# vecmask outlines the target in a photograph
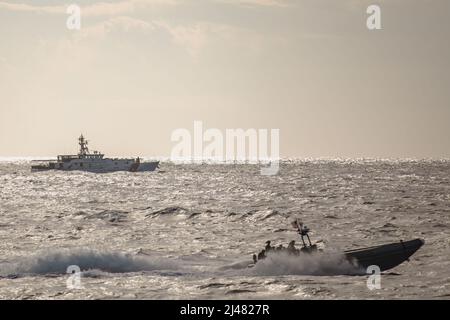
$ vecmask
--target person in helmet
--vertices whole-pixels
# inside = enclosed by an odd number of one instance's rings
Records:
[[[297,249],[295,247],[295,241],[293,240],[291,241],[290,241],[288,245],[287,250],[289,254],[297,254]]]
[[[266,241],[265,251],[268,252],[274,249],[273,248],[271,245],[271,241],[269,240],[270,241]]]
[[[263,249],[258,255],[257,257],[258,261],[263,259],[267,256],[265,255],[266,251]]]

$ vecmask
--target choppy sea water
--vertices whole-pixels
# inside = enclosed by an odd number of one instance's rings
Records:
[[[283,161],[277,176],[262,176],[257,165],[177,165],[162,162],[159,172],[98,174],[78,172],[30,172],[30,161],[0,161],[0,298],[28,299],[307,299],[450,298],[450,161]],[[351,275],[353,266],[341,265],[337,257],[342,250],[381,244],[421,237],[427,242],[408,262],[382,274],[380,290],[368,290],[366,275]],[[298,217],[312,229],[311,237],[323,250],[336,254],[320,258],[276,256],[248,269],[252,254],[262,249],[267,239],[276,245],[299,239],[289,222]],[[82,270],[80,281],[81,289],[67,288],[68,265],[79,265]]]

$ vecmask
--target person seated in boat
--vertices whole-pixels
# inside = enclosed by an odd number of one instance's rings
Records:
[[[281,243],[280,245],[276,247],[276,251],[279,252],[283,251],[285,249]]]
[[[293,240],[291,241],[290,241],[288,245],[287,250],[289,254],[297,254],[297,249],[295,247],[295,241]]]
[[[258,255],[257,258],[258,261],[264,259],[266,257],[265,252],[267,252],[263,249]]]
[[[268,252],[274,249],[273,248],[271,245],[271,241],[269,240],[267,241],[266,242],[265,251]]]

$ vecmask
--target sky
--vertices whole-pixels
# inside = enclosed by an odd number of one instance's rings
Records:
[[[347,158],[450,158],[450,0],[119,0],[115,1],[75,0],[26,0],[8,1],[0,0],[0,156],[38,156],[75,153],[78,149],[77,139],[81,132],[90,140],[91,146],[109,155],[169,156],[173,147],[171,132],[182,127],[192,131],[194,120],[202,121],[205,128],[231,129],[235,128],[280,129],[280,156],[302,158],[334,157]],[[65,24],[69,16],[65,10],[73,2],[81,7],[81,30],[69,30]],[[381,30],[368,30],[366,7],[375,3],[381,7]]]

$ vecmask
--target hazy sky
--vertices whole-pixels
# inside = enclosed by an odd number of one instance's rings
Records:
[[[0,156],[51,155],[77,152],[77,136],[82,132],[92,141],[92,146],[110,155],[168,156],[174,144],[170,140],[171,132],[178,128],[193,129],[193,120],[201,120],[207,128],[279,128],[281,157],[450,157],[450,1],[446,0],[291,0],[122,0],[112,1],[74,0],[68,1],[32,0],[0,1]],[[381,5],[382,30],[369,31],[366,26],[366,8],[371,4]],[[79,31],[68,30],[66,8],[73,2],[82,7],[82,25]]]

